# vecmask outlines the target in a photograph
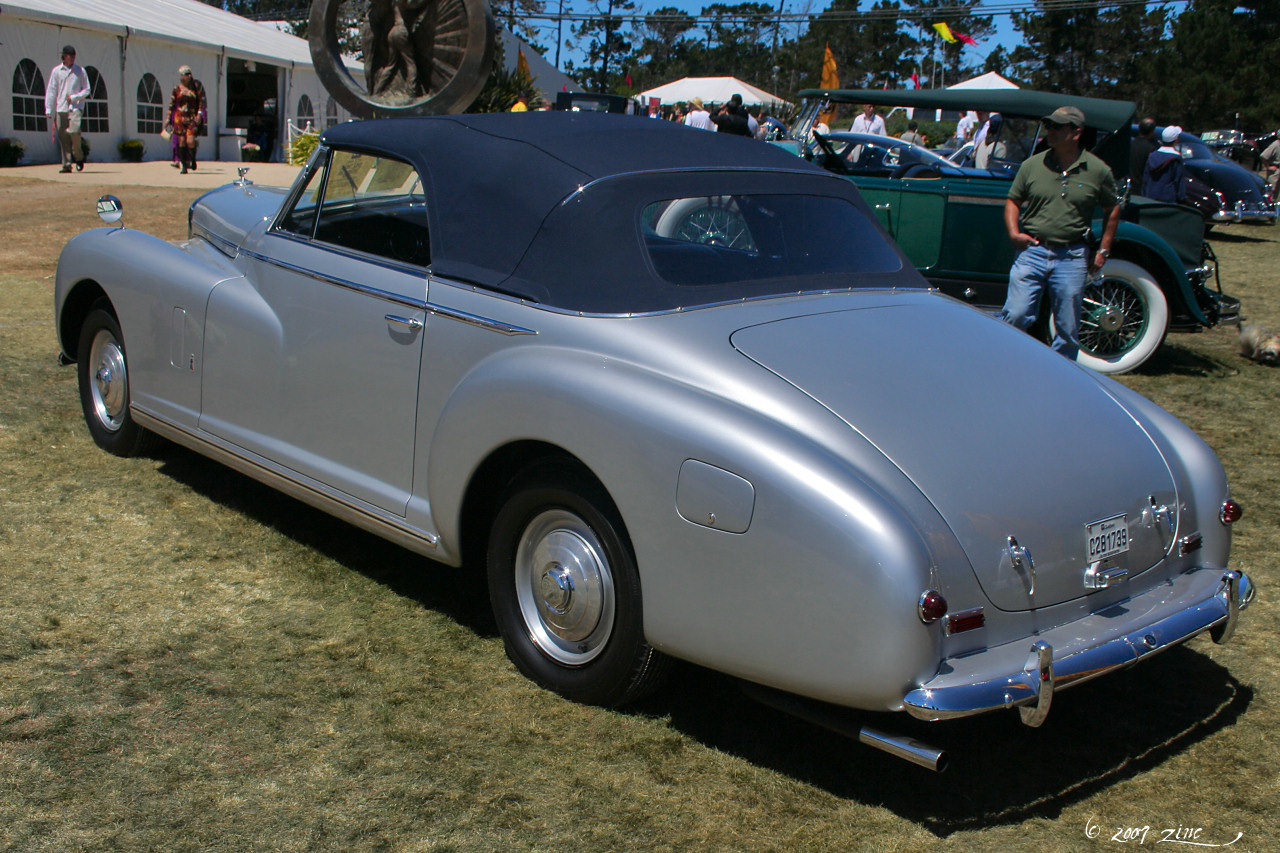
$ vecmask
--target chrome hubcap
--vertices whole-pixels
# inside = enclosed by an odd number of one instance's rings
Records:
[[[567,510],[555,509],[541,513],[527,526],[518,544],[514,568],[517,598],[521,616],[532,640],[541,650],[559,663],[572,666],[586,664],[602,652],[612,631],[614,620],[614,591],[611,570],[602,544],[584,520]]]
[[[100,425],[110,432],[118,431],[123,425],[126,412],[128,396],[128,384],[124,354],[118,341],[107,330],[101,329],[94,337],[89,356],[89,367],[92,372],[90,392],[94,414]]]

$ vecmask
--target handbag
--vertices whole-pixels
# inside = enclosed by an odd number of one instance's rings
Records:
[[[167,125],[162,128],[161,135],[163,139],[167,141],[171,139],[172,133]]]

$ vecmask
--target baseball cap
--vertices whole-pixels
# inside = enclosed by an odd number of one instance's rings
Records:
[[[1064,106],[1056,109],[1050,114],[1042,118],[1042,121],[1055,124],[1070,125],[1080,128],[1084,127],[1085,123],[1085,114],[1079,109],[1072,106]]]

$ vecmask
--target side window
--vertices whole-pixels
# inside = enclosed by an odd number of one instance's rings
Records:
[[[341,247],[415,266],[426,266],[431,259],[425,202],[419,177],[415,169],[405,162],[362,153],[339,150],[332,152],[315,231],[315,239]]]
[[[108,113],[107,87],[99,71],[94,66],[86,66],[85,69],[90,88],[90,93],[88,97],[83,103],[82,131],[89,133],[106,133],[110,131]]]
[[[142,134],[158,134],[162,131],[164,121],[163,110],[163,99],[159,82],[153,74],[146,72],[142,77],[138,85],[136,94],[137,106],[137,133]]]
[[[47,132],[48,126],[44,111],[45,81],[39,68],[32,60],[23,58],[14,70],[12,89],[12,102],[13,130]]]
[[[326,170],[322,161],[318,161],[301,193],[290,210],[282,219],[277,227],[282,230],[308,238],[313,237],[318,200]]]

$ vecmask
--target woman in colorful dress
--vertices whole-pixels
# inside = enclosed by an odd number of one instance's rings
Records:
[[[207,119],[207,102],[204,88],[201,83],[193,78],[191,66],[184,65],[179,68],[180,79],[171,94],[170,112],[174,137],[177,141],[182,174],[196,169],[197,136],[201,127]]]

